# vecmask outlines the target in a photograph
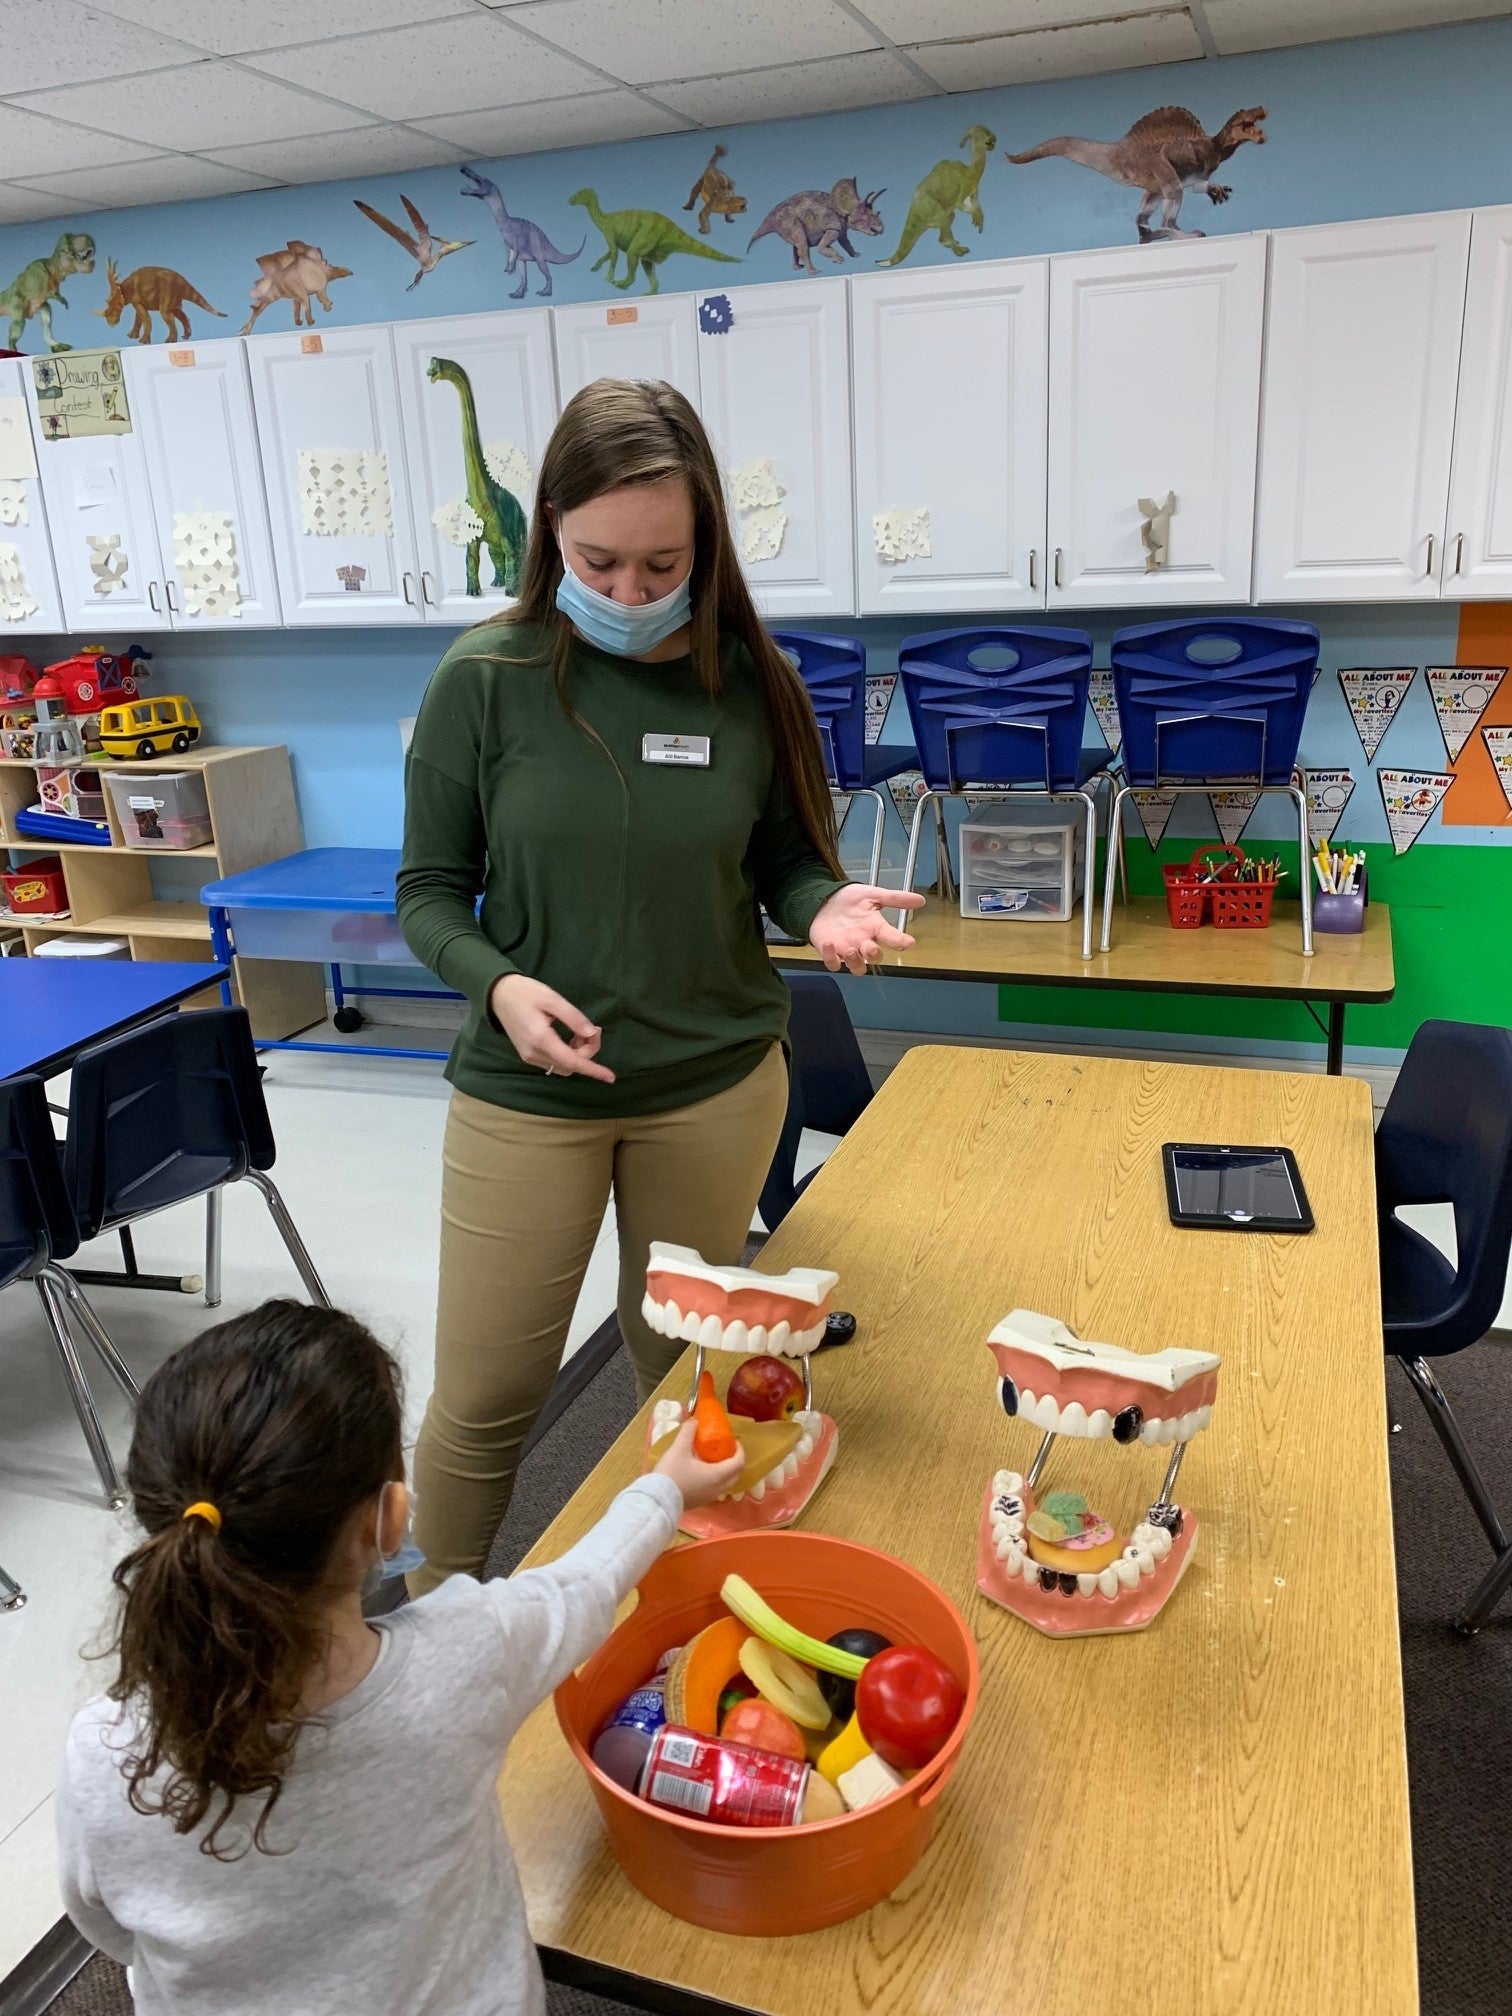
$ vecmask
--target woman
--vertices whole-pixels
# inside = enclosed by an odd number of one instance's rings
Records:
[[[640,1315],[649,1240],[684,1242],[719,1264],[738,1260],[786,1110],[786,992],[764,949],[758,901],[792,937],[813,943],[829,969],[862,972],[883,948],[912,944],[881,912],[923,899],[844,882],[814,716],[795,671],[762,630],[735,556],[710,443],[691,405],[666,383],[598,380],[569,402],[544,453],[519,603],[456,641],[434,675],[416,722],[406,774],[406,829],[397,908],[414,954],[471,1005],[447,1069],[454,1088],[445,1137],[435,1385],[415,1456],[416,1538],[428,1559],[410,1585],[419,1594],[453,1572],[479,1573],[508,1502],[521,1445],[553,1382],[584,1273],[613,1192],[620,1251],[618,1314],[644,1400],[683,1348],[652,1333]]]

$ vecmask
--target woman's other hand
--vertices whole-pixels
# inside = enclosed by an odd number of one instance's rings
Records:
[[[743,1451],[719,1463],[704,1463],[693,1453],[696,1423],[690,1416],[682,1425],[673,1443],[655,1466],[656,1474],[667,1476],[681,1491],[685,1506],[690,1509],[713,1503],[728,1489],[744,1468],[746,1460]]]
[[[878,959],[883,949],[911,949],[915,939],[887,921],[883,910],[913,910],[923,906],[923,894],[850,883],[830,897],[815,915],[808,938],[831,973],[844,968],[859,976]]]
[[[615,1073],[595,1061],[602,1039],[602,1030],[549,986],[522,974],[508,974],[495,983],[490,995],[491,1012],[524,1062],[556,1075],[583,1075],[608,1083],[615,1082]],[[560,1034],[557,1024],[569,1032],[569,1041]]]

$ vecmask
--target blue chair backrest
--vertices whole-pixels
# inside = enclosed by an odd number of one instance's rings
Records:
[[[86,1238],[134,1216],[193,1198],[255,1169],[271,1168],[275,1152],[248,1016],[240,1007],[175,1013],[83,1052],[73,1066],[64,1170],[82,1238]]]
[[[1311,624],[1273,619],[1203,618],[1130,627],[1115,634],[1111,648],[1113,683],[1122,736],[1121,754],[1129,783],[1140,786],[1210,780],[1286,785],[1291,778],[1319,654],[1319,632]]]
[[[866,648],[860,639],[775,629],[769,633],[777,646],[793,663],[805,683],[818,725],[829,783],[841,789],[858,790],[864,782]]]
[[[796,1158],[803,1127],[839,1136],[846,1134],[872,1098],[872,1086],[840,988],[829,975],[785,974],[791,997],[789,1036],[791,1051],[789,1102],[783,1130],[758,1204],[766,1229],[773,1232],[796,1200],[798,1189],[793,1180]]]
[[[1374,1139],[1387,1347],[1406,1356],[1443,1354],[1476,1343],[1495,1323],[1506,1287],[1512,1242],[1512,1031],[1492,1026],[1429,1020],[1413,1036]],[[1449,1202],[1454,1212],[1458,1263],[1452,1268],[1429,1242],[1391,1216],[1398,1205]]]
[[[1081,631],[981,626],[916,635],[905,639],[899,650],[899,671],[924,778],[931,789],[948,790],[973,784],[1024,785],[1052,791],[1077,786],[1092,658],[1092,639]]]
[[[28,1275],[51,1259],[67,1259],[79,1243],[50,1121],[42,1079],[34,1076],[22,1076],[0,1081],[0,1288]]]

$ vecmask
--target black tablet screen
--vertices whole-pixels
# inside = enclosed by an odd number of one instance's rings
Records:
[[[1170,1157],[1176,1185],[1177,1207],[1181,1214],[1204,1218],[1226,1218],[1239,1225],[1257,1219],[1302,1223],[1306,1215],[1297,1196],[1289,1167],[1281,1156],[1265,1150],[1218,1151],[1177,1148]]]

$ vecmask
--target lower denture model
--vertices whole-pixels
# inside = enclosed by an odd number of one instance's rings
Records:
[[[1196,1517],[1172,1497],[1187,1445],[1210,1422],[1221,1362],[1215,1354],[1171,1348],[1149,1355],[1080,1340],[1061,1322],[1036,1312],[1016,1309],[992,1331],[987,1341],[997,1363],[999,1396],[1005,1413],[1042,1429],[1042,1439],[1026,1473],[1000,1469],[990,1481],[979,1525],[977,1582],[980,1591],[1049,1636],[1090,1635],[1140,1630],[1154,1619],[1175,1590],[1196,1547]],[[1169,1462],[1158,1497],[1130,1533],[1122,1535],[1075,1491],[1038,1492],[1047,1460],[1058,1436],[1169,1448]]]
[[[726,1495],[712,1505],[683,1512],[682,1530],[699,1539],[790,1525],[803,1510],[831,1468],[839,1440],[835,1421],[814,1407],[809,1355],[824,1340],[839,1276],[826,1270],[795,1268],[778,1277],[735,1266],[711,1266],[693,1249],[662,1242],[651,1243],[642,1315],[653,1332],[694,1345],[694,1365],[687,1404],[669,1398],[656,1402],[647,1427],[646,1467],[658,1460],[692,1410],[708,1352],[719,1352],[741,1362],[732,1364],[722,1397],[746,1464]]]

